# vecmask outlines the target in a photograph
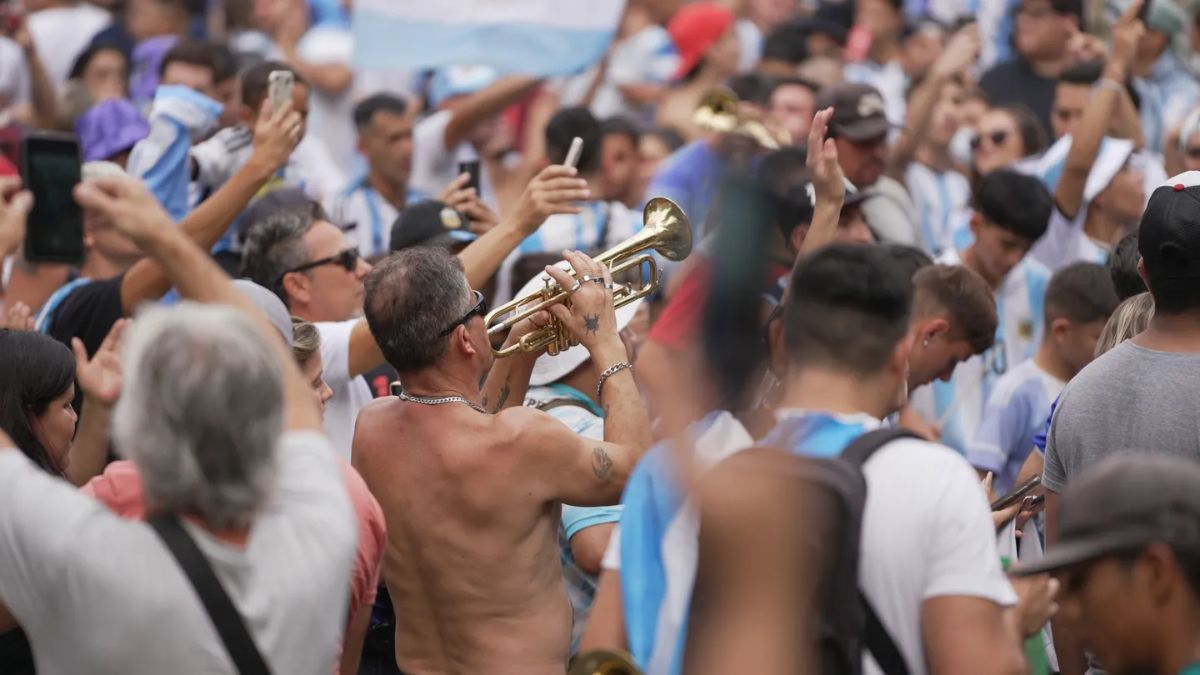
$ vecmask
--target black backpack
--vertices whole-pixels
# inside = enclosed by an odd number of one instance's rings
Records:
[[[812,611],[813,649],[819,672],[828,675],[861,675],[866,648],[886,675],[909,675],[904,659],[861,590],[858,577],[862,520],[867,492],[862,466],[877,450],[894,440],[919,437],[906,430],[885,428],[868,432],[851,443],[837,458],[819,458],[802,456],[768,447],[753,448],[733,455],[720,464],[737,462],[743,477],[748,469],[750,482],[756,475],[787,479],[786,491],[795,491],[799,515],[788,523],[795,523],[794,541],[800,548],[794,550],[816,579],[808,591],[813,597],[800,603],[799,611]],[[691,623],[713,619],[715,607],[710,606],[709,597],[720,582],[720,572],[705,564],[705,518],[701,512],[701,551],[692,603]]]

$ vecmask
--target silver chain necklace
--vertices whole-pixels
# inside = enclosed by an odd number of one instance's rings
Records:
[[[436,398],[417,396],[409,394],[401,390],[397,396],[402,400],[412,402],[424,405],[439,405],[449,403],[462,403],[483,414],[488,414],[484,408],[462,396],[455,395]]]

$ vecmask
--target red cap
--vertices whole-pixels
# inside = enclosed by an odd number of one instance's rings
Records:
[[[708,49],[721,38],[736,19],[731,11],[717,2],[700,2],[683,6],[670,20],[666,27],[680,58],[676,78],[682,77],[692,70],[700,61]]]

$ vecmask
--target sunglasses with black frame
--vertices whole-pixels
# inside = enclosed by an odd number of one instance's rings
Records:
[[[330,264],[336,264],[340,266],[348,272],[351,272],[355,270],[361,257],[357,247],[351,247],[333,255],[306,263],[295,268],[289,270],[280,276],[280,281],[287,273],[297,273],[325,265]]]
[[[464,324],[472,318],[477,315],[482,317],[488,313],[488,304],[484,295],[479,290],[473,290],[472,292],[476,303],[460,318],[439,333],[438,337],[446,337],[460,325]]]
[[[1006,141],[1009,135],[1009,131],[1005,130],[999,130],[984,134],[977,134],[970,139],[970,149],[977,150],[981,147],[983,139],[986,138],[995,146],[1000,146]]]

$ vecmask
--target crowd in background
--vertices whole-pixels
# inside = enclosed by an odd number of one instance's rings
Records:
[[[606,654],[646,673],[1200,673],[1200,125],[1200,4],[1187,0],[627,0],[606,54],[580,74],[547,77],[467,63],[416,71],[356,66],[355,6],[348,0],[0,0],[0,551],[0,673],[560,673]],[[80,144],[84,258],[77,266],[24,260],[34,198],[19,176],[21,138],[44,131],[72,135]],[[489,331],[488,309],[558,286],[569,300]],[[646,237],[643,271],[613,274],[601,252]],[[635,301],[621,299],[652,264],[657,285]],[[292,75],[291,101],[271,96],[278,71]],[[812,471],[837,458],[847,484]],[[549,331],[557,342],[548,352],[520,347]],[[828,509],[812,495],[829,493],[852,508]]]

